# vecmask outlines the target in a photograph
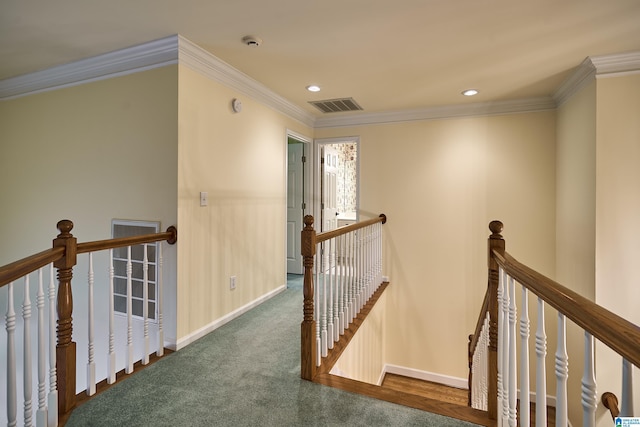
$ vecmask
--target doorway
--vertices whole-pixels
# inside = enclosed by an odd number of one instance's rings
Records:
[[[359,138],[355,137],[317,140],[317,159],[314,176],[318,177],[316,183],[315,194],[319,195],[319,202],[315,214],[319,220],[315,221],[319,232],[329,231],[338,227],[352,224],[358,220],[359,200],[359,153],[358,146]]]
[[[310,193],[309,178],[309,171],[307,166],[308,146],[309,140],[300,136],[287,133],[287,169],[286,174],[287,180],[286,184],[287,198],[286,247],[286,272],[290,274],[303,274],[304,270],[301,252],[301,232],[303,228],[303,217],[309,209],[307,199]]]

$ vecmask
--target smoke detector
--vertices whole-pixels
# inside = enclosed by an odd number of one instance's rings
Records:
[[[251,47],[257,47],[261,45],[263,40],[258,37],[250,35],[249,35],[242,37],[242,42],[248,46]]]

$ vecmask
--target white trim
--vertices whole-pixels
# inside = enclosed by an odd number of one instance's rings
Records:
[[[262,84],[228,64],[184,37],[178,35],[178,54],[179,64],[184,65],[205,76],[256,100],[310,127],[314,126],[314,117],[296,105],[277,94]]]
[[[44,92],[139,72],[178,63],[178,36],[174,35],[165,38],[87,58],[4,80],[0,80],[0,99],[10,99],[37,93]]]
[[[327,128],[391,123],[453,118],[460,117],[498,115],[552,110],[556,108],[554,100],[549,97],[538,97],[525,99],[479,103],[460,105],[453,105],[411,110],[382,112],[378,113],[356,113],[352,114],[318,118],[315,122],[315,128]]]
[[[165,344],[167,348],[176,351],[185,347],[195,341],[243,314],[287,289],[285,284],[258,298],[218,319],[199,329],[181,338],[175,342],[166,342]]]
[[[575,94],[592,82],[595,78],[597,71],[590,58],[586,58],[566,80],[558,87],[553,96],[558,106],[561,106]]]
[[[391,364],[384,364],[382,376],[383,376],[387,373],[405,376],[406,377],[432,382],[445,385],[456,388],[468,390],[468,379],[461,378],[440,374],[420,370]]]

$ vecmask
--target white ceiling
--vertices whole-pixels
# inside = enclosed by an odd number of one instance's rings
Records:
[[[640,0],[634,0],[310,0],[117,0],[101,1],[89,0],[23,1],[1,0],[0,5],[0,80],[28,73],[176,34],[183,36],[315,116],[324,115],[307,103],[312,100],[352,97],[369,113],[408,110],[469,103],[514,100],[552,95],[557,88],[586,57],[640,51]],[[250,48],[240,41],[248,33],[264,39],[260,48]],[[472,99],[461,96],[460,91],[476,87],[481,93]],[[315,95],[304,89],[308,84],[319,84],[323,90]]]

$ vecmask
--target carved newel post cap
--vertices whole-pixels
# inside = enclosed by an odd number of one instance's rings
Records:
[[[494,220],[490,222],[489,227],[490,231],[492,232],[492,236],[501,236],[501,232],[503,231],[503,223],[498,220]]]
[[[65,236],[69,236],[71,231],[73,228],[73,222],[70,220],[65,219],[63,220],[62,220],[57,223],[57,227],[60,232],[59,238],[60,237]]]
[[[314,217],[311,215],[305,215],[303,220],[305,225],[305,228],[312,228],[312,226],[314,222]]]

